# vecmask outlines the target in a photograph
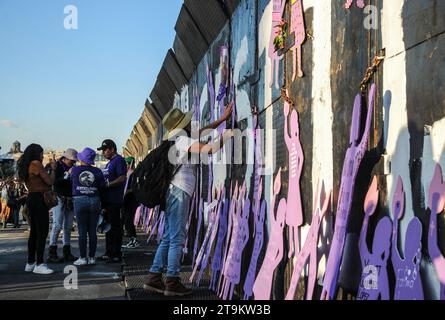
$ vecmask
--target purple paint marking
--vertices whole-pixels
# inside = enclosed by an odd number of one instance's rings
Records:
[[[362,268],[362,275],[357,296],[357,300],[388,300],[390,299],[387,269],[387,262],[390,255],[391,235],[391,220],[387,217],[382,218],[378,223],[374,235],[372,252],[370,252],[367,244],[366,239],[370,216],[373,215],[377,207],[379,194],[378,189],[377,177],[374,176],[372,182],[365,199],[364,206],[365,215],[360,236],[359,246]]]
[[[290,109],[289,102],[284,102],[284,113],[285,117],[284,124],[284,136],[289,155],[288,158],[289,182],[287,200],[287,206],[286,223],[289,227],[289,258],[297,254],[299,250],[299,228],[303,223],[303,213],[301,200],[300,181],[304,160],[304,156],[299,136],[299,126],[298,113],[294,110],[292,110],[290,119],[291,123],[290,128],[290,133],[289,135],[288,122],[288,118]]]
[[[336,292],[338,275],[343,253],[346,233],[346,228],[352,203],[352,199],[356,176],[368,144],[369,134],[374,105],[375,90],[376,90],[375,84],[372,84],[369,94],[369,102],[365,129],[359,144],[357,144],[359,140],[361,105],[361,97],[359,93],[355,98],[350,137],[350,146],[346,152],[342,175],[335,221],[335,228],[327,264],[323,285],[323,289],[320,300],[333,299]]]
[[[317,256],[317,250],[319,231],[324,217],[327,211],[330,202],[331,190],[326,196],[324,188],[324,183],[322,182],[321,186],[317,188],[318,192],[314,202],[314,211],[312,222],[306,239],[302,249],[297,256],[289,288],[285,300],[293,300],[300,276],[307,261],[309,258],[309,266],[308,287],[306,295],[306,300],[312,300],[314,290],[317,276],[317,265],[318,261]]]
[[[437,224],[437,216],[443,212],[445,204],[445,184],[443,183],[442,170],[440,165],[436,164],[434,175],[429,188],[428,199],[428,206],[431,211],[428,238],[428,250],[436,271],[439,280],[441,284],[440,297],[441,300],[445,300],[445,258],[442,254],[438,245]]]
[[[297,74],[300,78],[304,76],[302,68],[302,45],[306,38],[306,33],[304,19],[304,12],[302,2],[302,0],[291,0],[291,13],[290,34],[294,33],[295,37],[295,43],[292,49],[294,58],[293,59],[293,72],[292,81],[295,81]]]
[[[392,208],[394,219],[393,224],[392,245],[391,249],[392,255],[392,262],[396,278],[396,284],[394,296],[394,300],[423,300],[424,296],[420,274],[422,226],[420,221],[416,216],[411,220],[406,231],[405,250],[405,258],[400,254],[397,246],[398,240],[398,231],[399,221],[404,217],[405,199],[405,195],[403,187],[403,182],[400,176],[398,178],[396,190],[393,197]]]
[[[278,90],[279,86],[279,62],[283,59],[284,55],[279,56],[275,48],[274,44],[274,40],[279,29],[279,24],[282,20],[282,16],[286,1],[278,0],[273,0],[272,25],[269,44],[268,55],[271,60],[271,78],[269,86],[270,88],[275,82],[275,86]]]
[[[283,258],[283,231],[285,222],[286,210],[286,201],[284,198],[280,200],[276,216],[275,215],[275,203],[281,188],[281,168],[280,168],[274,182],[274,194],[271,202],[271,206],[268,212],[268,216],[270,224],[270,235],[264,260],[253,286],[254,300],[269,300],[271,292],[274,271]]]

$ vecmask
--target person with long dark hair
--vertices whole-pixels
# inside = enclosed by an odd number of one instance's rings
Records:
[[[55,172],[56,164],[54,159],[50,159],[51,174],[48,174],[45,170],[42,163],[43,159],[43,148],[37,144],[31,144],[25,150],[18,162],[18,173],[19,177],[25,184],[28,190],[27,205],[29,212],[29,216],[31,224],[31,228],[28,243],[28,261],[25,268],[25,272],[33,272],[37,274],[52,274],[54,271],[48,268],[44,261],[44,254],[46,242],[49,230],[49,209],[46,204],[44,198],[44,193],[50,191],[55,179]]]

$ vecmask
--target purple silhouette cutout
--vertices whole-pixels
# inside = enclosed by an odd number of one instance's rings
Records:
[[[207,267],[210,256],[211,250],[215,241],[218,230],[219,220],[221,213],[222,209],[222,205],[221,196],[222,191],[218,191],[218,197],[216,201],[214,224],[207,247],[205,254],[203,258],[199,274],[197,280],[197,284],[199,285],[202,279],[203,275],[204,272]]]
[[[213,243],[211,237],[213,233],[214,228],[217,227],[217,211],[219,203],[219,197],[208,206],[207,210],[208,218],[209,216],[208,224],[205,236],[197,257],[195,263],[191,276],[189,280],[192,283],[194,279],[199,266],[200,271],[204,271],[206,267],[206,262],[205,257],[210,251],[209,247],[212,247]],[[199,284],[199,279],[196,283]]]
[[[365,3],[364,0],[357,0],[356,3],[357,7],[362,9],[363,8],[365,7]],[[353,0],[347,0],[344,6],[347,10],[348,9],[352,6]]]
[[[232,299],[235,286],[240,283],[241,265],[241,260],[242,254],[249,237],[249,228],[248,221],[250,209],[250,201],[246,192],[246,182],[244,181],[239,193],[239,197],[236,203],[236,208],[233,212],[233,222],[231,242],[230,243],[225,265],[223,271],[224,278],[221,290],[220,297],[224,299]]]
[[[191,223],[192,216],[195,209],[195,207],[197,199],[197,192],[195,189],[195,192],[193,194],[192,200],[189,213],[187,225],[186,223],[186,238],[183,250],[183,254],[182,261],[184,261],[185,257],[185,256],[188,252],[188,246],[189,234],[189,230]]]
[[[374,236],[372,253],[369,251],[366,239],[370,216],[373,215],[377,207],[379,194],[378,191],[377,177],[374,176],[370,187],[366,196],[364,205],[365,215],[360,236],[359,246],[362,268],[362,275],[357,296],[357,300],[378,300],[379,296],[383,300],[389,300],[389,287],[387,271],[387,262],[390,255],[391,225],[391,221],[387,216],[380,220],[377,225]]]
[[[220,65],[221,81],[217,98],[216,97],[219,107],[219,116],[222,116],[224,114],[225,110],[224,97],[225,99],[228,88],[229,64],[229,50],[228,46],[224,45],[220,47]],[[222,134],[224,129],[226,129],[226,120],[218,126],[217,130],[220,136]]]
[[[289,34],[295,34],[295,43],[292,49],[293,51],[293,70],[292,81],[295,81],[297,74],[300,79],[304,75],[302,68],[302,45],[306,38],[306,33],[304,19],[304,13],[303,9],[302,0],[291,0],[291,18],[290,29]]]
[[[280,168],[274,182],[274,194],[271,202],[271,206],[269,211],[270,231],[270,235],[264,260],[253,286],[254,296],[255,300],[269,300],[272,286],[274,271],[283,258],[283,232],[285,221],[287,203],[285,198],[280,200],[276,216],[275,215],[275,203],[281,188],[281,168]]]
[[[210,289],[216,292],[217,288],[217,280],[219,276],[219,271],[221,270],[223,262],[222,263],[223,258],[222,254],[224,251],[224,242],[227,232],[228,217],[229,207],[229,200],[225,196],[225,188],[223,188],[221,198],[220,204],[222,208],[221,214],[218,220],[218,230],[217,241],[214,252],[213,257],[211,268],[211,276]]]
[[[275,82],[275,86],[278,90],[279,86],[279,62],[283,59],[284,55],[279,56],[275,49],[274,40],[279,29],[279,25],[282,19],[283,13],[285,6],[286,1],[278,0],[273,0],[272,23],[271,33],[270,38],[269,44],[268,55],[271,60],[271,78],[269,86],[270,88]]]
[[[321,297],[322,300],[329,299],[333,299],[336,292],[338,275],[343,253],[346,232],[346,228],[351,207],[356,176],[367,146],[374,105],[375,85],[372,84],[369,94],[369,102],[365,129],[359,144],[361,104],[361,98],[360,94],[356,95],[354,106],[350,137],[350,146],[346,152],[342,175],[335,221],[335,228],[330,251],[328,258]]]
[[[429,188],[428,199],[428,207],[431,209],[428,239],[428,246],[429,254],[433,263],[439,280],[441,284],[440,295],[440,300],[445,300],[445,258],[441,252],[438,245],[437,226],[437,216],[443,212],[445,204],[445,184],[443,183],[442,170],[440,165],[436,164],[434,175]]]
[[[201,115],[200,114],[200,95],[199,95],[197,87],[194,87],[193,92],[193,120],[197,122],[201,121],[200,120]]]
[[[152,221],[155,221],[150,232],[150,234],[147,240],[147,244],[149,242],[154,235],[156,231],[159,233],[159,226],[161,223],[164,214],[163,210],[159,215],[157,219]]]
[[[290,135],[288,130],[289,102],[284,102],[284,113],[285,117],[284,124],[284,136],[289,155],[288,160],[289,180],[287,200],[287,206],[286,223],[289,227],[289,258],[297,254],[299,250],[299,228],[303,223],[303,213],[301,201],[300,182],[304,159],[304,155],[299,137],[299,130],[298,113],[294,110],[292,110],[290,119],[291,123],[290,128]]]
[[[164,233],[165,221],[165,214],[163,211],[160,216],[160,221],[158,225],[157,238],[157,242],[160,243],[162,239]]]
[[[266,205],[266,201],[262,197],[262,184],[261,171],[263,162],[262,157],[262,142],[261,131],[258,127],[258,110],[255,105],[253,108],[253,127],[255,128],[254,135],[255,164],[254,183],[253,203],[252,210],[254,214],[254,228],[253,232],[254,240],[254,245],[251,259],[245,280],[243,289],[244,293],[244,299],[247,300],[253,295],[253,291],[252,291],[256,273],[258,259],[263,245],[264,237],[264,225]]]
[[[300,276],[305,265],[309,258],[309,267],[308,286],[306,294],[306,300],[312,300],[314,290],[317,276],[317,266],[318,262],[317,253],[317,249],[320,227],[328,208],[330,202],[331,192],[329,192],[326,196],[324,188],[324,183],[322,182],[321,187],[317,187],[318,192],[314,201],[313,216],[311,225],[306,239],[301,251],[297,255],[295,264],[289,288],[285,300],[293,300]]]
[[[402,257],[397,248],[398,238],[398,228],[399,222],[404,216],[405,195],[403,187],[403,182],[400,176],[398,178],[396,190],[393,197],[392,210],[394,218],[393,224],[392,243],[391,252],[392,250],[392,262],[396,278],[396,283],[394,295],[394,300],[423,300],[424,296],[423,291],[420,274],[421,250],[421,246],[422,226],[420,221],[416,216],[411,220],[407,228],[405,244],[405,258]]]
[[[192,266],[196,265],[195,264],[195,261],[198,248],[199,238],[200,231],[202,223],[203,213],[203,199],[199,199],[199,206],[197,211],[198,215],[198,221],[197,228],[194,245],[193,257],[192,262]]]
[[[228,255],[229,248],[233,231],[232,224],[233,226],[233,217],[235,214],[236,209],[237,205],[238,193],[240,188],[238,186],[238,182],[235,183],[235,188],[233,189],[233,193],[231,192],[232,196],[228,213],[228,222],[227,231],[224,248],[224,252],[222,260],[221,273],[219,277],[218,288],[219,293],[221,291],[221,287],[223,276]]]

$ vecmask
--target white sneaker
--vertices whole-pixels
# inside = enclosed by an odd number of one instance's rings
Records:
[[[87,265],[88,263],[87,259],[85,258],[80,258],[74,262],[74,265],[79,266]]]
[[[52,274],[54,272],[53,270],[48,268],[46,264],[39,264],[41,265],[36,265],[33,271],[33,273],[40,274]]]
[[[27,263],[25,267],[25,272],[33,272],[34,269],[36,265],[36,263],[31,264]]]
[[[95,265],[96,263],[96,259],[94,258],[90,258],[92,257],[88,258],[88,265]]]

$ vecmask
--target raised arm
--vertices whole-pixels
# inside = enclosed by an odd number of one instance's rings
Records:
[[[227,106],[225,110],[223,115],[218,119],[207,126],[200,129],[199,131],[199,135],[201,135],[204,131],[218,128],[220,124],[221,124],[229,118],[232,113],[233,109],[233,102],[230,102]]]

